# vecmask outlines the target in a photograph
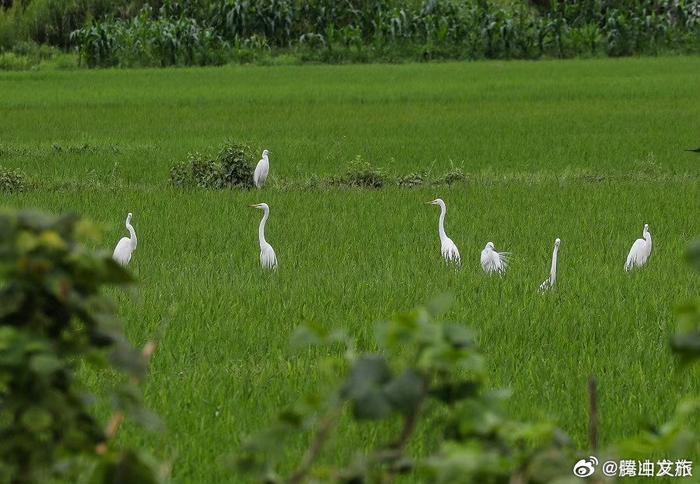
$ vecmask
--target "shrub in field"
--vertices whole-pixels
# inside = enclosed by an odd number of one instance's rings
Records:
[[[400,176],[397,180],[397,185],[401,187],[409,188],[421,186],[425,183],[428,177],[426,173],[422,172],[415,172]]]
[[[0,396],[0,482],[33,483],[48,482],[58,475],[70,480],[96,466],[93,482],[113,482],[118,474],[143,478],[140,482],[156,482],[157,476],[138,453],[113,451],[107,447],[108,436],[88,403],[90,398],[78,376],[78,368],[85,363],[98,368],[111,368],[131,377],[132,381],[119,386],[112,396],[119,412],[126,412],[148,424],[154,423],[153,417],[141,407],[141,395],[134,383],[145,376],[146,360],[126,339],[111,303],[102,293],[104,287],[128,283],[132,277],[105,253],[94,253],[81,244],[81,238],[93,231],[90,225],[75,216],[54,217],[32,212],[0,213]]]
[[[173,186],[182,187],[219,188],[222,177],[221,170],[215,160],[207,158],[197,152],[188,154],[187,161],[179,163],[170,168],[170,181]]]
[[[195,186],[202,188],[220,188],[222,175],[220,167],[215,160],[205,158],[200,153],[196,153],[188,155],[188,162],[191,167],[192,178]]]
[[[192,179],[192,173],[191,166],[189,162],[181,162],[171,166],[169,173],[170,180],[170,184],[176,187],[183,188],[190,186]],[[188,157],[193,155],[190,154]]]
[[[243,143],[227,142],[222,146],[215,159],[198,153],[189,154],[187,161],[174,165],[170,171],[170,181],[173,186],[182,187],[193,187],[219,189],[224,188],[249,188],[253,186],[253,173],[254,169],[252,163],[255,158],[257,151]]]
[[[332,184],[343,185],[351,187],[372,188],[382,188],[388,181],[388,177],[382,169],[373,165],[369,162],[362,159],[361,155],[357,155],[354,160],[350,161],[347,166],[345,174],[338,178],[332,180]]]
[[[250,145],[241,143],[226,142],[218,153],[218,161],[221,167],[222,185],[227,188],[246,187],[253,187],[252,177],[254,172],[254,162],[259,152],[253,149]]]
[[[465,181],[467,177],[459,167],[452,167],[451,169],[442,175],[436,178],[433,182],[436,185],[445,185],[450,186],[457,183]]]
[[[426,483],[482,483],[486,482],[553,483],[578,482],[571,469],[577,461],[592,454],[606,459],[648,459],[656,456],[683,459],[700,454],[700,435],[693,424],[700,416],[700,397],[689,397],[681,402],[668,422],[602,450],[597,449],[597,414],[595,385],[591,385],[591,449],[577,449],[566,435],[549,422],[523,423],[508,417],[502,406],[506,393],[487,389],[485,363],[472,334],[463,324],[439,321],[446,307],[444,302],[438,301],[378,325],[376,333],[379,351],[375,353],[357,353],[355,342],[344,333],[317,328],[300,328],[292,338],[296,345],[325,345],[331,361],[323,367],[335,369],[339,374],[338,379],[325,385],[331,390],[320,391],[281,411],[275,423],[267,430],[244,441],[236,459],[237,470],[265,483],[337,482],[392,482],[401,475]],[[368,434],[387,436],[365,453],[357,453],[346,463],[325,454],[335,428],[351,421],[363,424]],[[679,309],[681,332],[672,339],[672,349],[687,361],[700,359],[700,303]],[[300,433],[311,433],[308,448],[296,467],[284,474],[277,465],[285,454],[284,443]],[[428,433],[433,452],[415,459],[408,450],[419,428]],[[386,435],[387,426],[375,427],[383,422],[401,422],[395,435]],[[696,245],[690,256],[700,268],[700,245]]]
[[[25,174],[18,169],[6,169],[0,166],[0,192],[13,193],[26,191],[29,187],[29,182]]]

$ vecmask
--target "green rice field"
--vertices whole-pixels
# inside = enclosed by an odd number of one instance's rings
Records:
[[[126,213],[131,211],[140,242],[129,267],[139,284],[114,294],[131,340],[141,346],[168,322],[145,386],[146,404],[163,418],[168,431],[152,435],[128,423],[119,438],[173,462],[173,480],[178,483],[241,482],[223,463],[246,435],[269,424],[277,410],[317,384],[318,354],[291,352],[288,341],[295,327],[307,322],[346,329],[366,349],[372,349],[375,322],[449,292],[456,299],[447,316],[473,328],[488,360],[491,387],[512,389],[508,412],[523,420],[552,419],[580,445],[587,446],[587,380],[594,375],[599,381],[601,444],[637,434],[647,422],[664,423],[683,394],[700,392],[700,372],[678,371],[667,342],[675,329],[673,306],[699,294],[700,278],[682,260],[687,243],[700,236],[700,155],[683,150],[700,147],[700,57],[389,65],[240,67],[146,70],[115,70],[0,73],[0,167],[21,169],[36,182],[31,191],[1,195],[1,206],[82,213],[104,228],[103,248],[110,251],[123,235]],[[270,149],[271,178],[261,191],[175,189],[168,185],[169,168],[192,152],[215,152],[227,138]],[[457,166],[468,177],[454,186],[379,189],[305,188],[304,179],[340,174],[357,154],[395,176],[423,170],[436,176]],[[344,457],[383,438],[357,424],[344,425],[327,458]],[[247,206],[258,201],[271,205],[266,237],[277,253],[280,269],[271,274],[260,269],[257,230],[261,212]],[[461,270],[444,265],[437,230],[439,209],[423,203],[438,197],[447,202],[446,230],[463,254]],[[647,267],[629,274],[623,271],[625,256],[648,222],[655,248]],[[511,266],[503,277],[486,276],[479,265],[479,254],[488,241],[513,254]],[[548,274],[554,238],[562,238],[557,290],[541,296],[536,289]],[[434,437],[426,424],[411,451],[419,455],[430,451]],[[303,442],[294,442],[288,459],[299,460]],[[104,377],[86,373],[97,388]]]

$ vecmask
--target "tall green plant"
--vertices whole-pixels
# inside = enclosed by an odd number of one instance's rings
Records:
[[[111,18],[100,22],[96,22],[75,31],[71,35],[72,43],[77,46],[81,61],[90,67],[105,66],[155,66],[200,65],[221,64],[225,59],[224,51],[228,48],[227,43],[212,29],[202,25],[194,18],[182,16],[178,17],[169,17],[163,8],[156,17],[151,6],[146,5],[137,16],[129,20],[115,19]]]
[[[283,51],[298,53],[302,59],[335,62],[345,60],[401,59],[428,60],[436,58],[537,58],[543,56],[565,57],[603,53],[613,56],[657,53],[662,50],[697,51],[700,34],[700,10],[695,3],[674,1],[606,2],[591,0],[572,2],[552,1],[546,9],[532,9],[524,2],[505,4],[491,0],[385,0],[377,2],[335,2],[331,0],[300,2],[293,0],[226,0],[188,3],[170,0],[153,9],[148,5],[127,20],[106,16],[78,31],[72,39],[89,65],[169,65],[214,64],[233,59],[244,61],[257,58],[256,53]],[[109,32],[114,41],[96,43],[100,36],[90,35],[91,28]],[[106,45],[110,53],[100,52]]]

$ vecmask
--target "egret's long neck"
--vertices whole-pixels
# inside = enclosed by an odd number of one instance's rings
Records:
[[[130,234],[130,238],[131,246],[132,250],[136,249],[137,243],[137,238],[136,233],[133,227],[130,223],[126,223],[126,227]]]
[[[439,207],[441,208],[441,212],[439,218],[439,234],[441,241],[445,239],[447,237],[445,232],[444,223],[446,212],[446,208],[443,204]]]
[[[264,214],[259,226],[259,241],[261,248],[265,245],[266,245],[265,232],[265,228],[266,222],[269,216],[269,210],[264,210]]]
[[[553,253],[550,274],[550,283],[553,284],[556,282],[557,260],[558,256],[558,246],[555,246]]]

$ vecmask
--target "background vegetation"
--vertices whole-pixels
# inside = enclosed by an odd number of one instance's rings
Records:
[[[236,482],[222,463],[251,434],[273,422],[280,408],[319,387],[318,358],[338,354],[321,349],[290,353],[288,342],[296,326],[314,321],[323,328],[341,328],[357,341],[358,351],[376,352],[374,323],[446,292],[456,297],[444,318],[471,326],[487,360],[485,389],[510,388],[513,396],[504,404],[508,416],[523,421],[551,420],[584,449],[588,442],[587,379],[598,376],[601,446],[636,435],[651,423],[668,422],[681,395],[699,393],[698,369],[677,373],[668,341],[676,329],[672,307],[699,294],[700,280],[681,257],[700,231],[698,155],[682,150],[696,147],[700,100],[696,82],[700,61],[695,56],[649,59],[605,59],[562,62],[504,62],[331,66],[230,66],[214,69],[117,70],[3,73],[0,77],[0,164],[9,171],[20,167],[31,184],[23,193],[2,193],[2,205],[80,212],[105,228],[105,239],[90,246],[111,251],[122,235],[125,215],[131,210],[140,241],[129,269],[140,282],[136,290],[115,293],[128,337],[137,348],[152,338],[165,314],[170,319],[144,388],[146,406],[162,417],[168,433],[150,435],[128,421],[114,444],[147,449],[172,466],[175,482]],[[169,168],[196,151],[214,159],[227,138],[270,149],[271,175],[265,190],[213,190],[172,188]],[[380,189],[332,187],[302,190],[285,182],[346,175],[347,165],[358,156],[392,177],[426,171],[432,179],[458,167],[467,179],[451,186],[402,188],[386,184]],[[400,423],[389,420],[374,428],[344,420],[327,453],[346,463],[357,449],[376,448]],[[448,203],[447,230],[462,252],[464,268],[448,271],[440,259],[436,208],[423,203],[438,196]],[[260,272],[256,229],[261,215],[246,205],[265,201],[272,207],[267,233],[281,264],[275,275]],[[633,275],[622,272],[624,257],[646,222],[651,225],[655,246],[649,266]],[[487,278],[478,265],[479,252],[488,240],[515,255],[511,269],[504,278]],[[561,237],[559,290],[543,297],[536,290],[547,274],[554,237]],[[433,414],[417,430],[409,454],[426,456],[435,449]],[[291,470],[308,445],[305,436],[292,437],[280,471]],[[104,384],[103,376],[81,368],[80,376],[92,390]],[[108,417],[111,409],[99,407],[98,416]]]
[[[228,62],[356,62],[446,59],[532,59],[546,57],[655,55],[666,52],[688,53],[700,51],[700,3],[695,0],[585,0],[573,2],[547,1],[531,5],[524,1],[501,2],[493,0],[383,0],[378,2],[317,0],[306,2],[294,0],[201,0],[189,2],[170,0],[147,2],[140,0],[13,0],[0,9],[0,49],[7,51],[0,65],[21,67],[21,62],[8,57],[27,42],[50,45],[65,51],[77,51],[83,64],[89,66],[153,66],[221,64]]]

